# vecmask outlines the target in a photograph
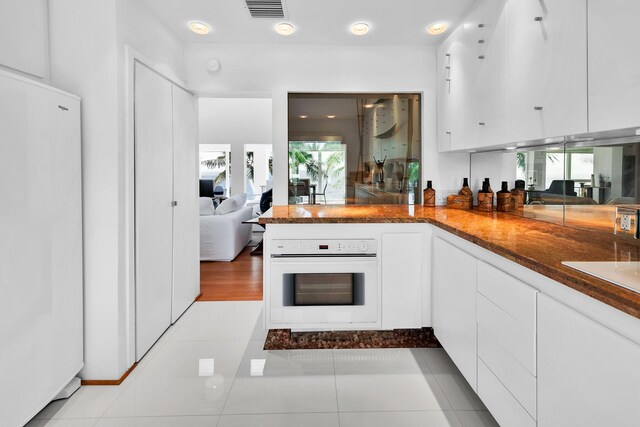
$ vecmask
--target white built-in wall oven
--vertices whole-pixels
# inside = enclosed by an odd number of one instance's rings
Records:
[[[292,325],[292,329],[335,329],[377,327],[380,323],[380,300],[378,243],[376,239],[307,239],[301,240],[287,239],[271,241],[269,276],[270,284],[270,318],[268,323],[272,325]]]

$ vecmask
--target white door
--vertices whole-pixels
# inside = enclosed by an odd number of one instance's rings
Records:
[[[508,4],[507,32],[509,85],[509,140],[522,141],[577,134],[587,132],[587,31],[586,0],[510,0]]]
[[[173,175],[172,118],[172,84],[143,65],[136,63],[135,70],[135,201],[136,313],[136,360],[140,360],[143,356],[171,323],[172,283],[172,219],[173,215],[172,200]]]
[[[197,108],[196,99],[189,93],[173,85],[173,157],[174,179],[174,199],[177,203],[174,209],[173,226],[173,298],[171,322],[175,322],[197,297],[200,288],[199,275],[199,236],[198,179],[198,137]]]
[[[640,56],[640,28],[637,24],[637,20],[640,15],[640,2],[627,0],[590,0],[588,4],[589,12],[588,42],[589,58],[589,132],[595,132],[640,126],[640,68],[637,61]]]

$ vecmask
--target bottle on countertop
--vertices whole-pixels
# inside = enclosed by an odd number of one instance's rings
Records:
[[[494,193],[490,185],[490,178],[485,178],[484,181],[485,182],[487,183],[488,191],[489,192],[493,194]]]
[[[477,196],[478,202],[478,211],[484,211],[489,212],[493,210],[493,194],[490,190],[489,182],[485,180],[482,185],[482,189],[478,192]]]
[[[511,192],[508,188],[508,181],[502,181],[501,190],[496,193],[497,201],[496,208],[498,211],[505,212],[511,211],[512,207],[511,202],[512,196]]]
[[[423,192],[423,204],[424,206],[433,207],[435,206],[436,197],[436,193],[434,189],[432,187],[432,181],[428,180],[430,181],[427,181],[427,187]]]
[[[468,184],[468,178],[463,178],[463,185],[461,189],[458,194],[460,195],[469,196],[473,197],[473,192],[470,188]]]
[[[523,208],[525,200],[525,180],[515,180],[515,188],[511,189],[512,199],[512,205],[513,209],[518,209]]]

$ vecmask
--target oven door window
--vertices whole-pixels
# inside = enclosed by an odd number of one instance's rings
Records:
[[[364,273],[284,273],[283,278],[283,306],[345,306],[364,305]]]

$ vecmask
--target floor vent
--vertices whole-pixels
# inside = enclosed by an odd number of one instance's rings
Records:
[[[283,5],[281,0],[245,0],[247,6],[250,13],[253,18],[283,18],[285,17]]]

